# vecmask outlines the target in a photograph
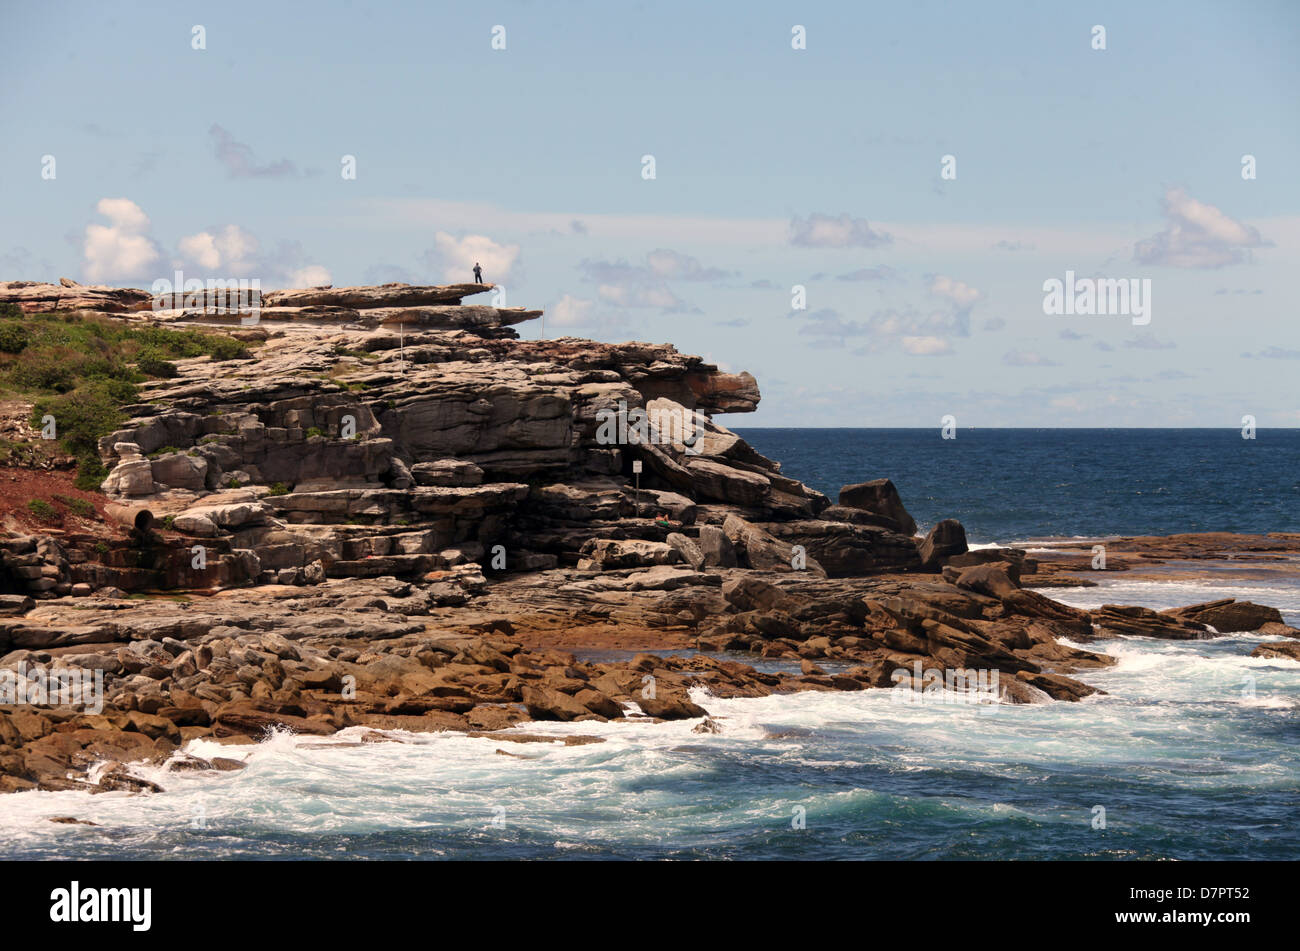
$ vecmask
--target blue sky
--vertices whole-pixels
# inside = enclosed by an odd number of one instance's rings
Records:
[[[1246,413],[1266,427],[1300,425],[1296,268],[1300,212],[1300,3],[490,4],[237,3],[0,3],[0,26],[8,39],[0,83],[0,277],[147,285],[181,265],[191,277],[257,277],[266,286],[467,280],[473,259],[507,289],[507,304],[546,308],[546,326],[524,325],[522,334],[664,341],[758,377],[765,398],[757,414],[725,420],[732,425],[933,426],[950,413],[964,426],[1238,426]],[[1126,316],[1045,316],[1043,281],[1078,276],[1151,280],[1151,323],[1137,326]],[[942,156],[956,157],[956,179],[940,178]],[[806,27],[807,49],[791,49],[793,26]],[[356,156],[356,179],[340,176],[342,156]],[[1242,179],[1242,155],[1255,156],[1257,178]],[[1092,49],[1094,25],[1106,27],[1106,50]],[[192,26],[204,26],[206,49],[192,49]],[[642,178],[642,155],[654,155],[655,179]],[[495,25],[505,27],[505,50],[491,48]],[[794,286],[806,288],[806,308],[792,307]]]

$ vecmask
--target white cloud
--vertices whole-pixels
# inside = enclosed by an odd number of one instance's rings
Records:
[[[177,245],[186,264],[213,271],[221,269],[232,274],[246,273],[251,270],[265,269],[260,259],[260,243],[257,238],[237,225],[230,224],[215,232],[205,231],[181,238]]]
[[[650,252],[647,256],[647,264],[650,272],[661,278],[688,281],[717,281],[732,276],[734,272],[712,267],[705,267],[697,258],[669,249],[661,248]]]
[[[222,229],[215,238],[216,248],[221,252],[223,266],[237,271],[247,270],[257,266],[257,260],[260,250],[260,243],[256,237],[235,225],[231,224]]]
[[[519,256],[520,249],[518,245],[503,245],[482,234],[469,234],[458,238],[447,232],[440,231],[435,234],[435,249],[424,256],[431,265],[443,267],[444,279],[451,283],[465,283],[473,281],[473,268],[476,262],[482,266],[484,280],[489,283],[502,283],[509,277],[510,271]]]
[[[790,243],[798,246],[809,247],[873,247],[889,243],[893,240],[889,234],[873,230],[866,219],[853,217],[846,213],[836,216],[814,213],[805,219],[795,216],[790,223]]]
[[[290,286],[296,288],[315,287],[332,284],[331,271],[320,265],[310,265],[290,273],[289,278]]]
[[[1163,209],[1166,220],[1165,229],[1149,238],[1137,242],[1134,248],[1134,260],[1143,264],[1208,269],[1239,263],[1245,259],[1247,250],[1267,246],[1257,229],[1232,219],[1217,208],[1191,198],[1183,189],[1170,188],[1164,196]]]
[[[667,312],[679,312],[689,309],[667,284],[667,279],[702,282],[719,280],[733,276],[733,272],[703,265],[697,258],[661,247],[646,255],[646,265],[632,264],[624,260],[610,261],[583,259],[578,265],[584,280],[597,284],[596,295],[605,303],[624,308],[657,308]]]
[[[208,270],[215,270],[220,267],[221,256],[216,246],[214,236],[207,232],[201,232],[194,235],[182,237],[178,243],[178,247],[184,259]]]
[[[1076,412],[1081,412],[1089,408],[1088,404],[1078,397],[1072,396],[1053,397],[1048,404],[1055,409],[1066,410]]]
[[[209,134],[212,138],[215,157],[226,167],[230,177],[268,177],[272,178],[297,176],[298,172],[295,164],[286,158],[270,164],[258,164],[250,146],[237,140],[226,130],[219,125],[215,124],[209,128]]]
[[[680,242],[685,233],[700,246],[752,249],[783,246],[791,239],[791,219],[766,217],[691,217],[660,214],[593,214],[585,211],[521,212],[484,202],[462,202],[410,197],[361,199],[348,207],[330,209],[327,220],[330,225],[361,228],[384,227],[427,230],[430,220],[452,230],[474,231],[484,229],[510,234],[572,233],[573,218],[581,217],[585,237],[605,242],[626,241],[646,244]],[[1126,227],[1116,224],[1088,225],[1073,222],[1067,227],[1043,227],[1026,224],[992,225],[950,221],[915,223],[877,220],[874,230],[890,236],[891,253],[928,262],[938,253],[966,253],[1004,256],[1006,252],[990,247],[1001,241],[1041,255],[1099,255],[1104,257],[1131,246],[1132,236]],[[1280,245],[1300,242],[1300,215],[1267,218],[1267,230]]]
[[[964,311],[946,309],[925,311],[909,307],[901,310],[893,308],[876,311],[864,320],[845,320],[835,309],[825,308],[809,312],[792,312],[787,316],[802,319],[803,325],[798,333],[820,338],[819,346],[829,346],[832,340],[842,345],[847,337],[865,337],[867,343],[852,352],[856,355],[885,351],[898,344],[911,354],[928,355],[951,351],[950,337],[969,337],[969,314]],[[939,350],[936,341],[942,341],[947,349]]]
[[[950,342],[944,338],[932,336],[906,336],[901,339],[902,349],[909,354],[925,356],[941,355],[951,353],[953,349]]]
[[[619,307],[639,307],[660,308],[666,311],[681,310],[683,305],[681,301],[665,285],[635,284],[631,285],[617,284],[600,284],[597,288],[597,295],[602,301]]]
[[[933,295],[950,299],[960,310],[968,309],[975,303],[983,297],[982,292],[962,282],[943,275],[935,275],[931,280],[928,291]]]
[[[576,326],[584,324],[588,319],[596,302],[592,300],[577,298],[565,293],[556,304],[547,311],[551,319],[551,323],[556,326]]]
[[[292,288],[312,287],[332,283],[331,272],[323,265],[307,263],[301,245],[296,242],[282,242],[272,251],[264,252],[260,240],[254,235],[233,223],[220,228],[213,228],[180,238],[177,245],[181,259],[176,266],[201,271],[210,277],[259,279],[264,290],[275,287]]]
[[[144,277],[157,265],[160,255],[157,247],[148,235],[149,219],[139,206],[125,198],[103,198],[97,204],[96,211],[110,221],[109,225],[91,224],[86,227],[83,247],[85,276],[91,281],[122,280]]]

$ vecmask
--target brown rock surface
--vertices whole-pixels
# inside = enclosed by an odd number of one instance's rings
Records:
[[[869,513],[884,518],[886,527],[908,536],[915,535],[917,527],[915,521],[904,507],[897,489],[890,479],[883,478],[842,487],[839,494],[839,505]]]
[[[529,719],[622,721],[630,703],[658,719],[705,718],[707,705],[689,697],[760,697],[776,692],[888,688],[899,669],[996,669],[1010,702],[1074,701],[1094,691],[1074,676],[1114,661],[1060,641],[1101,635],[1199,637],[1223,623],[1281,624],[1276,611],[1240,602],[1217,602],[1160,614],[1116,605],[1085,613],[1019,586],[1034,565],[1015,549],[969,552],[961,523],[947,519],[920,540],[889,479],[845,487],[835,507],[711,417],[754,410],[760,395],[752,375],[728,373],[664,344],[518,339],[510,325],[538,313],[459,304],[491,285],[389,286],[273,292],[263,298],[266,325],[239,331],[253,348],[235,361],[179,360],[177,377],[146,383],[121,428],[99,440],[107,491],[154,514],[152,527],[105,523],[101,506],[79,526],[0,537],[0,562],[12,593],[0,598],[0,668],[37,665],[95,672],[103,677],[103,710],[0,706],[0,789],[82,789],[95,762],[171,761],[169,770],[205,768],[177,749],[193,738],[249,743],[276,729],[321,736],[356,727],[373,741],[408,731],[459,730],[509,743]],[[145,292],[21,283],[0,285],[0,296],[29,310],[81,308],[142,321],[207,321],[205,313],[153,314]],[[599,418],[619,407],[694,416],[698,433],[642,443],[599,440]],[[1240,550],[1261,558],[1300,553],[1300,539],[1272,539]],[[598,662],[580,658],[585,649],[673,651]],[[760,655],[780,668],[770,673],[713,653],[726,650]],[[1148,549],[1189,558],[1196,545],[1185,539]],[[149,785],[113,769],[112,788],[146,791]]]

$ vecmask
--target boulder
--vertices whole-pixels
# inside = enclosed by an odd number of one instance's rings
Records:
[[[572,698],[584,706],[589,712],[608,719],[615,719],[622,718],[624,714],[622,707],[608,696],[595,689],[586,688],[578,690]]]
[[[802,545],[807,553],[823,568],[829,577],[858,577],[886,571],[905,571],[921,567],[916,545],[912,538],[879,525],[850,523],[812,519],[802,519],[794,521],[765,523],[763,527],[784,542]]]
[[[201,490],[205,487],[208,469],[208,461],[200,456],[181,453],[167,453],[151,461],[152,480],[162,486],[194,490]]]
[[[336,731],[330,723],[266,709],[258,701],[242,700],[228,703],[220,707],[213,718],[216,736],[246,735],[261,736],[270,730],[286,729],[295,733],[313,735],[328,735]]]
[[[699,570],[705,565],[705,554],[694,540],[680,533],[674,532],[667,536],[666,543],[677,552],[682,561],[689,565],[692,569]]]
[[[947,557],[963,554],[969,550],[964,529],[959,520],[947,519],[937,523],[917,546],[922,565],[926,570],[938,571]]]
[[[172,524],[180,530],[180,524],[184,519],[184,524],[202,526],[201,518],[222,529],[233,530],[249,525],[260,524],[271,514],[271,508],[264,503],[252,501],[209,504],[192,507],[177,515]]]
[[[1076,701],[1095,693],[1105,692],[1063,675],[1039,671],[1019,671],[1016,675],[1017,679],[1047,694],[1056,700]]]
[[[141,457],[121,462],[112,469],[101,485],[101,489],[106,495],[115,496],[140,497],[153,494],[155,490],[152,465],[150,461]]]
[[[1100,636],[1128,635],[1180,640],[1209,638],[1214,636],[1203,623],[1168,616],[1146,608],[1134,606],[1104,605],[1100,609],[1091,612],[1094,630]]]
[[[890,479],[884,478],[845,486],[840,490],[838,502],[840,506],[863,511],[882,517],[892,522],[894,530],[909,536],[915,535],[917,527],[915,521],[905,509],[896,488]]]
[[[724,582],[721,592],[725,600],[740,612],[756,611],[793,610],[797,604],[796,600],[775,585],[752,576],[742,575]]]
[[[1013,548],[984,548],[969,551],[963,554],[950,556],[944,562],[944,566],[958,569],[987,563],[1006,562],[1011,566],[1007,573],[1017,584],[1021,583],[1021,575],[1037,572],[1037,561],[1026,557],[1025,551]]]
[[[199,536],[215,536],[218,532],[217,525],[206,515],[196,513],[184,512],[174,517],[172,524],[174,530],[187,534]]]
[[[647,567],[670,564],[678,560],[679,555],[675,549],[667,543],[634,539],[623,540],[607,539],[593,539],[581,547],[580,554],[587,556],[599,570],[608,570]]]
[[[714,460],[687,456],[686,469],[693,481],[697,496],[745,506],[761,506],[772,491],[771,481],[766,477],[757,473],[731,467]]]
[[[593,718],[602,716],[595,713],[576,698],[553,688],[539,685],[524,685],[522,689],[523,702],[530,716],[537,720],[550,720],[571,721],[583,717]]]
[[[733,568],[737,566],[737,558],[733,544],[723,529],[712,525],[704,525],[699,528],[698,546],[704,556],[704,567]]]
[[[958,586],[1000,599],[1011,596],[1020,590],[1017,580],[1012,577],[1014,566],[1006,562],[994,562],[958,569],[954,583]],[[943,574],[947,577],[951,568],[945,568]]]
[[[1281,613],[1275,608],[1244,601],[1237,601],[1231,598],[1165,610],[1162,614],[1211,626],[1220,633],[1245,632],[1259,631],[1267,623],[1283,623]]]
[[[635,499],[641,515],[652,514],[664,514],[670,519],[684,525],[691,525],[696,521],[697,505],[686,497],[674,492],[642,488]],[[652,509],[651,513],[645,513],[646,508]]]
[[[666,720],[675,720],[708,717],[708,711],[689,700],[684,691],[675,691],[665,694],[659,694],[653,699],[640,696],[636,697],[636,703],[645,715]]]
[[[826,572],[816,560],[805,552],[804,569],[794,568],[794,551],[792,545],[778,539],[766,531],[736,515],[727,515],[723,525],[723,531],[735,547],[738,557],[751,568],[767,570],[786,571],[803,570],[814,576],[824,577]]]
[[[1300,640],[1295,639],[1259,644],[1252,652],[1251,656],[1267,658],[1284,658],[1300,662]]]

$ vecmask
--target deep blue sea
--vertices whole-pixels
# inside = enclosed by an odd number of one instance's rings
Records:
[[[166,789],[157,794],[24,793],[0,797],[0,858],[804,859],[1300,859],[1300,662],[1248,656],[1267,637],[1238,633],[1202,642],[1119,637],[1086,645],[1117,657],[1116,666],[1079,676],[1106,691],[1078,703],[973,706],[942,698],[907,704],[887,690],[719,700],[697,690],[695,697],[723,726],[719,734],[694,734],[694,723],[525,724],[522,732],[551,734],[556,742],[519,744],[453,734],[393,735],[394,742],[361,742],[355,729],[326,739],[279,734],[252,748],[192,743],[193,753],[242,757],[248,768],[238,773],[167,773],[153,766],[139,769]],[[1300,529],[1300,431],[1262,431],[1253,443],[1228,430],[961,430],[952,442],[932,430],[750,430],[741,433],[788,473],[834,496],[842,484],[888,475],[922,527],[947,516],[961,519],[975,542],[1117,534]],[[1300,626],[1300,591],[1294,583],[1242,575],[1229,565],[1206,564],[1198,580],[1126,580],[1122,572],[1100,575],[1098,588],[1051,589],[1050,596],[1083,608],[1114,602],[1165,608],[1231,595],[1277,606],[1291,624]],[[568,746],[559,741],[572,734],[596,735],[604,742]],[[94,826],[51,823],[56,815],[91,820]]]
[[[1243,532],[1300,531],[1300,429],[1258,430],[1254,440],[1243,439],[1238,429],[958,429],[955,438],[944,440],[937,429],[734,429],[759,452],[782,463],[783,472],[836,499],[841,486],[883,477],[891,478],[922,531],[945,517],[961,520],[972,543],[987,543],[1049,537],[1163,534],[1203,531]]]

